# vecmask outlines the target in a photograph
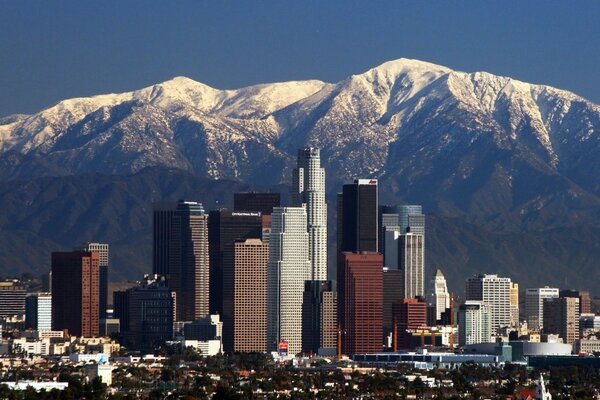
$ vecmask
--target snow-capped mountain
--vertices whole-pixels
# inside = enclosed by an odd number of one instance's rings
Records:
[[[133,92],[67,100],[33,115],[18,115],[0,119],[0,179],[26,179],[46,175],[76,175],[84,172],[131,173],[150,166],[174,167],[215,179],[232,179],[253,183],[274,183],[286,181],[298,147],[309,144],[321,147],[332,190],[341,182],[356,177],[381,177],[389,196],[418,201],[452,215],[475,211],[488,217],[500,213],[513,213],[516,218],[525,213],[558,212],[572,202],[582,207],[600,202],[600,178],[596,175],[600,161],[600,107],[569,92],[542,85],[535,85],[483,72],[467,73],[420,61],[399,58],[334,84],[317,81],[286,82],[253,86],[236,90],[221,90],[181,77]]]

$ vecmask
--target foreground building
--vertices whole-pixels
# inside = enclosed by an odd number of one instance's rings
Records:
[[[459,346],[481,343],[487,343],[492,341],[492,330],[491,313],[490,308],[487,303],[480,301],[474,301],[472,300],[460,305],[458,313]]]

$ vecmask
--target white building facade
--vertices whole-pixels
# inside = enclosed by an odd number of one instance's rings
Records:
[[[492,342],[492,328],[490,307],[485,302],[479,301],[466,301],[464,304],[460,305],[458,315],[458,328],[459,346],[463,346],[480,343],[485,343]]]
[[[544,299],[551,298],[559,298],[559,289],[546,286],[543,288],[527,288],[525,294],[525,311],[529,330],[540,331],[543,329],[543,307]]]
[[[448,291],[447,284],[444,276],[441,270],[438,268],[434,277],[430,283],[429,300],[429,304],[435,307],[436,320],[441,319],[441,315],[446,309],[450,308],[450,294]]]
[[[468,278],[466,282],[466,300],[482,301],[488,305],[491,316],[491,324],[492,334],[495,335],[500,327],[511,326],[511,279],[494,275],[490,275],[486,274]]]
[[[297,168],[293,170],[292,179],[293,190],[292,195],[293,206],[299,207],[305,204],[307,216],[307,231],[309,235],[309,256],[311,263],[311,280],[327,280],[327,207],[325,199],[325,169],[321,168],[320,157],[320,149],[309,147],[298,150]]]
[[[267,281],[267,313],[268,317],[267,344],[268,350],[276,351],[280,341],[287,341],[289,354],[296,354],[302,350],[302,312],[303,296],[305,281],[312,279],[312,273],[311,262],[309,258],[309,234],[307,230],[307,215],[305,207],[274,207],[272,217],[272,231],[271,229]]]

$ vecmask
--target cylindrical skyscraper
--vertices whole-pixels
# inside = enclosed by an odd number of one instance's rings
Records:
[[[307,231],[309,235],[309,255],[311,262],[311,275],[310,280],[327,280],[327,208],[325,200],[325,172],[320,163],[320,149],[311,147],[298,150],[297,168],[293,170],[293,178],[292,201],[294,206],[299,207],[306,203],[307,217]]]

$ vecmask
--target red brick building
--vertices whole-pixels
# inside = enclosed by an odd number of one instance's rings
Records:
[[[412,347],[412,334],[407,331],[414,330],[427,326],[427,303],[423,299],[411,298],[406,298],[401,300],[394,302],[392,306],[392,316],[394,329],[393,334],[394,351],[401,349],[408,349]]]

